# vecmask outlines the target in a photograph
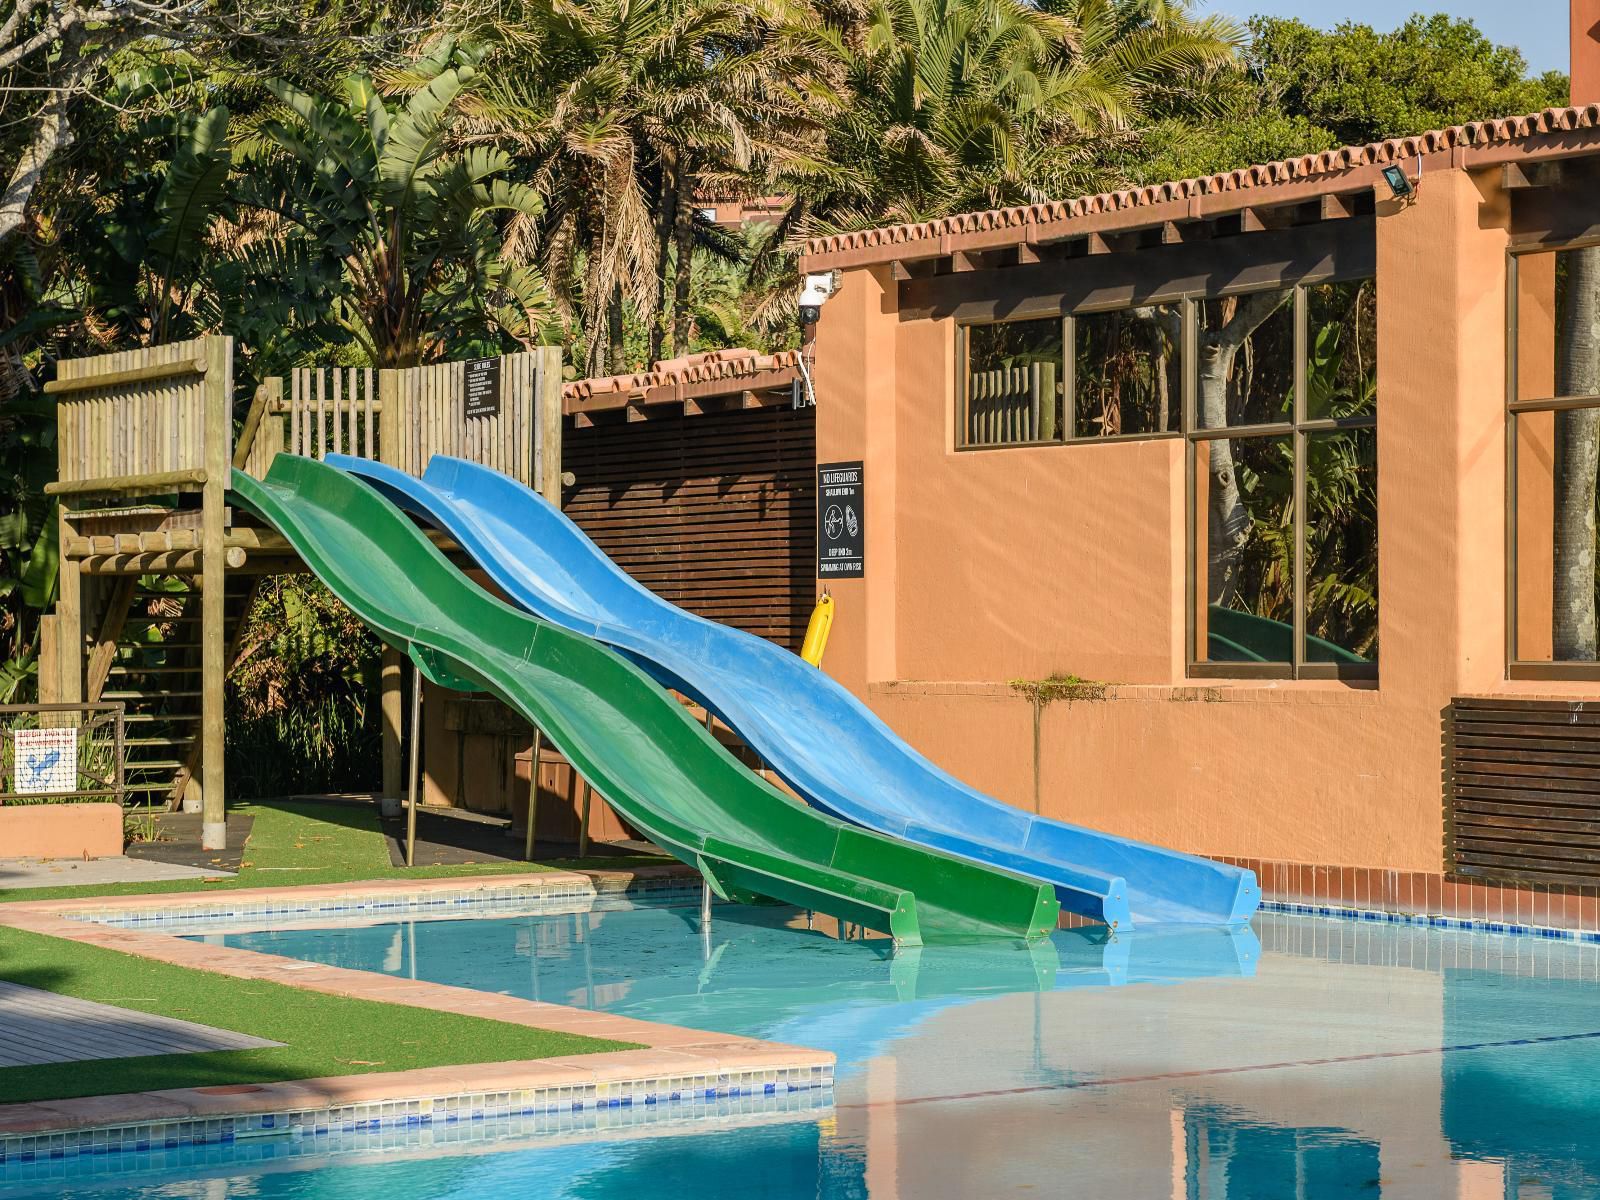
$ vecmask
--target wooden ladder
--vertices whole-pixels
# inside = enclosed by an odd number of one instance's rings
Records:
[[[176,807],[199,766],[201,739],[201,593],[194,586],[180,591],[150,585],[148,576],[117,579],[108,590],[97,637],[87,658],[86,700],[122,701],[126,713],[125,766],[127,804]],[[229,667],[233,664],[260,577],[225,574],[225,636]]]

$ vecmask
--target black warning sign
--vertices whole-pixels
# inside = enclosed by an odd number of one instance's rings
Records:
[[[818,577],[823,579],[860,578],[864,577],[864,543],[865,527],[863,462],[818,464],[817,518]]]
[[[464,415],[467,419],[499,416],[501,409],[500,387],[501,379],[501,359],[497,357],[467,362],[465,369],[465,388]]]

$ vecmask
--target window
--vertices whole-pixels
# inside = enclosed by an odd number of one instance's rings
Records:
[[[965,447],[1019,445],[1059,442],[1063,433],[1061,371],[1064,325],[1061,317],[964,327],[961,332],[964,364],[959,444]]]
[[[1301,677],[1374,675],[1378,648],[1376,453],[1375,289],[1372,280],[1315,284],[1193,302],[1191,476],[1193,674]]]
[[[963,449],[1174,436],[1188,441],[1190,573],[1190,674],[1208,676],[1375,677],[1378,663],[1378,572],[1375,282],[1364,279],[1310,282],[1242,294],[1183,297],[1118,309],[960,328],[958,444]],[[1600,367],[1597,360],[1590,395],[1589,513],[1595,513],[1595,475],[1600,466]],[[1594,660],[1594,599],[1591,593],[1589,657]]]
[[[1176,304],[1160,304],[1073,317],[1073,425],[1071,436],[1078,439],[1175,433],[1180,429],[1182,402],[1180,351],[1182,339],[1182,308]]]
[[[1512,676],[1600,678],[1597,627],[1596,511],[1600,455],[1600,247],[1584,246],[1518,254],[1511,259],[1511,325],[1508,420],[1509,533],[1508,648]]]

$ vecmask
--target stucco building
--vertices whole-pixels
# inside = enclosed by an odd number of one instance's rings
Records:
[[[1520,118],[1487,121],[1159,186],[820,239],[807,246],[804,270],[839,274],[811,341],[818,463],[862,463],[865,557],[862,577],[827,581],[840,606],[825,666],[919,748],[959,776],[1025,809],[1256,866],[1268,897],[1494,917],[1536,905],[1550,921],[1592,922],[1600,865],[1600,720],[1578,703],[1595,697],[1595,484],[1599,406],[1600,104],[1582,104]],[[1574,97],[1600,101],[1599,4],[1574,5]],[[1107,686],[1029,688],[1054,676]]]

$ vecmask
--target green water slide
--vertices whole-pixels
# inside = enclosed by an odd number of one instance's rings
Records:
[[[1054,928],[1059,906],[1050,885],[843,824],[790,798],[742,766],[680,705],[639,669],[595,641],[530,616],[491,596],[454,567],[402,513],[370,487],[341,472],[306,458],[279,454],[264,482],[235,471],[233,500],[282,532],[313,571],[370,627],[409,655],[427,677],[450,688],[491,692],[533,722],[612,806],[665,850],[699,870],[720,897],[743,901],[771,897],[891,934],[901,943],[1037,937]]]

